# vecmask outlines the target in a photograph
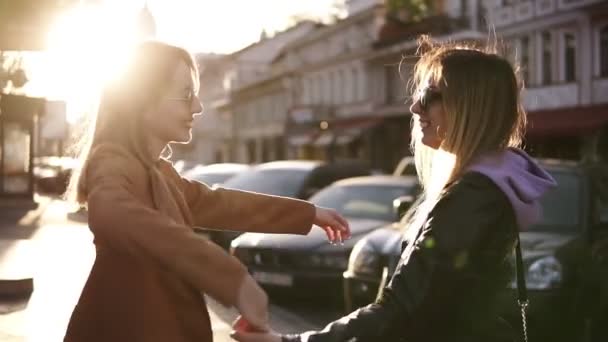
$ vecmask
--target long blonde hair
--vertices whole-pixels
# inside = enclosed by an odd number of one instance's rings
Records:
[[[473,43],[435,43],[427,36],[422,36],[419,40],[418,57],[410,84],[410,88],[413,92],[415,102],[417,95],[430,84],[436,86],[442,95],[441,99],[445,115],[444,137],[439,149],[434,150],[422,144],[420,127],[417,118],[413,116],[411,148],[414,154],[420,179],[424,189],[425,202],[421,211],[428,211],[440,197],[446,186],[460,177],[467,167],[479,156],[483,154],[499,151],[508,147],[519,147],[522,142],[526,120],[526,114],[520,101],[520,94],[523,87],[517,76],[517,70],[508,60],[498,55],[496,46],[489,48],[482,48]]]
[[[87,193],[85,171],[87,162],[90,152],[98,145],[104,143],[113,143],[122,146],[147,166],[152,165],[159,156],[151,156],[146,147],[146,141],[147,137],[142,126],[142,113],[157,102],[167,89],[174,71],[181,61],[186,63],[190,69],[195,86],[198,87],[198,72],[197,67],[191,55],[184,49],[157,41],[146,41],[137,46],[122,73],[117,77],[105,85],[100,97],[98,108],[95,116],[90,118],[83,129],[83,133],[72,149],[79,160],[80,167],[73,172],[65,195],[66,199],[81,205],[86,205]]]

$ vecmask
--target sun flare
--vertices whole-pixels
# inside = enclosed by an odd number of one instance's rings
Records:
[[[82,115],[82,111],[94,102],[104,83],[119,74],[123,66],[122,62],[129,59],[124,57],[131,53],[134,46],[137,41],[137,28],[132,17],[110,6],[97,5],[97,6],[81,6],[68,11],[58,18],[48,37],[48,47],[45,70],[47,71],[45,88],[50,92],[65,99],[68,103],[68,120],[72,122]]]

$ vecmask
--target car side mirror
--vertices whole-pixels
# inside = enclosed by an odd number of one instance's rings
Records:
[[[393,210],[396,220],[396,221],[400,221],[401,219],[412,205],[413,204],[415,200],[413,196],[401,196],[393,200]]]
[[[318,192],[321,189],[316,187],[312,187],[310,188],[305,189],[303,193],[303,197],[304,199],[308,199]]]

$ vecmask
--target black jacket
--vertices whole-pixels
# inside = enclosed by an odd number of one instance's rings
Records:
[[[436,204],[421,227],[412,227],[412,243],[403,242],[401,259],[391,280],[377,302],[362,308],[326,326],[323,330],[283,336],[284,342],[299,341],[317,342],[330,341],[381,341],[442,342],[475,341],[494,342],[513,341],[515,336],[508,324],[498,316],[496,306],[498,292],[505,288],[513,273],[513,267],[508,260],[515,245],[517,231],[515,216],[510,202],[501,190],[487,177],[478,173],[470,172],[448,187],[445,194]]]

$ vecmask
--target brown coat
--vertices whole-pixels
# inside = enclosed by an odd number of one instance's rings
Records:
[[[212,333],[207,309],[202,294],[207,294],[227,306],[235,305],[239,285],[247,270],[238,260],[213,243],[194,233],[193,226],[209,228],[271,233],[307,234],[311,228],[314,216],[314,206],[304,201],[220,188],[213,190],[203,184],[181,178],[168,161],[161,160],[152,167],[147,167],[122,147],[106,144],[94,149],[84,170],[88,192],[89,226],[95,237],[96,259],[78,303],[73,312],[64,341],[173,341],[212,341]]]

